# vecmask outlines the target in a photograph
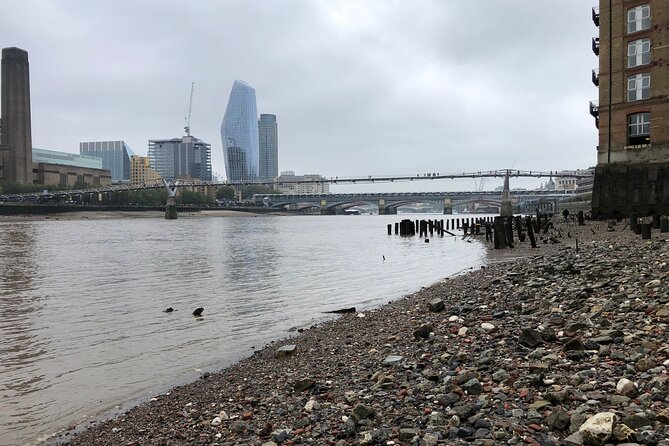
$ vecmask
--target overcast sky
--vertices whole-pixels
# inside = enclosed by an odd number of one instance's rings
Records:
[[[591,50],[591,37],[598,33],[591,20],[591,1],[575,0],[149,0],[1,0],[0,41],[3,47],[18,46],[30,54],[33,146],[77,153],[80,141],[125,140],[136,154],[147,155],[147,140],[182,136],[191,83],[195,82],[191,127],[193,135],[212,144],[213,171],[225,174],[219,129],[233,81],[242,79],[255,87],[259,113],[276,113],[279,126],[279,169],[333,176],[439,173],[498,169],[553,170],[585,168],[596,164],[597,133],[587,103],[598,96],[589,75],[598,62]],[[417,190],[472,189],[474,180],[460,180],[456,185],[423,183]],[[374,190],[396,190],[396,185],[376,186]],[[490,180],[485,189],[498,184]]]

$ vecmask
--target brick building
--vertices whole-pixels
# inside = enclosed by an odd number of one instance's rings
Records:
[[[600,34],[592,40],[592,49],[599,57],[599,70],[592,73],[593,82],[599,87],[599,101],[592,101],[589,108],[599,132],[599,144],[597,150],[597,165],[593,197],[593,215],[603,217],[626,216],[633,211],[643,215],[655,212],[669,213],[669,0],[600,0],[599,8],[593,8],[592,16]]]

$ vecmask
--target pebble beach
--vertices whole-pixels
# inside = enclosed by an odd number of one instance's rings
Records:
[[[58,434],[47,444],[74,445],[248,445],[252,446],[333,445],[574,445],[639,444],[669,446],[669,244],[666,235],[654,229],[650,241],[632,233],[623,221],[609,228],[606,222],[564,223],[556,220],[533,250],[526,241],[503,251],[491,249],[486,266],[439,282],[377,308],[346,314],[264,347],[249,358],[216,373],[205,373],[197,381],[170,390],[110,419]]]

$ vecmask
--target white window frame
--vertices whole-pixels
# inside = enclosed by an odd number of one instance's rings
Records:
[[[642,112],[628,115],[628,137],[633,137],[650,135],[650,112]],[[642,119],[647,117],[647,120]]]
[[[651,18],[650,13],[650,5],[642,5],[634,8],[628,9],[627,14],[627,32],[632,33],[651,28],[650,27],[650,22]]]
[[[628,77],[627,90],[628,93],[627,96],[628,101],[636,101],[650,98],[650,92],[651,84],[650,73],[642,73],[634,75]]]
[[[650,39],[639,39],[632,41],[628,42],[628,48],[627,52],[628,60],[627,67],[630,68],[650,64]]]

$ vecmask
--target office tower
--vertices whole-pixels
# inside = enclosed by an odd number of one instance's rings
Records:
[[[124,141],[97,141],[93,142],[80,142],[80,155],[94,156],[102,158],[102,168],[110,170],[112,177],[112,181],[130,181],[130,157],[135,154]]]
[[[603,217],[628,216],[632,212],[638,212],[640,216],[652,213],[669,213],[669,110],[669,77],[665,61],[669,58],[669,2],[662,0],[631,1],[625,0],[600,0],[599,8],[592,8],[593,23],[599,28],[599,36],[592,39],[592,49],[599,59],[599,71],[592,71],[592,80],[599,90],[599,101],[590,103],[590,113],[594,116],[599,136],[595,182],[593,190],[593,215]]]
[[[180,138],[157,140],[150,140],[148,154],[150,166],[163,178],[168,179],[187,178],[205,181],[211,181],[212,176],[211,155],[211,145],[204,142],[192,136],[184,136]]]
[[[29,184],[33,183],[31,124],[29,70],[28,53],[21,49],[12,47],[2,49],[1,73],[0,140],[0,178],[9,181]]]
[[[278,128],[275,114],[261,114],[258,122],[259,136],[259,180],[269,182],[273,181],[278,175]]]
[[[258,121],[255,92],[251,86],[241,80],[235,80],[230,95],[221,127],[221,134],[227,180],[232,182],[245,181],[257,181],[259,176],[259,142]]]

